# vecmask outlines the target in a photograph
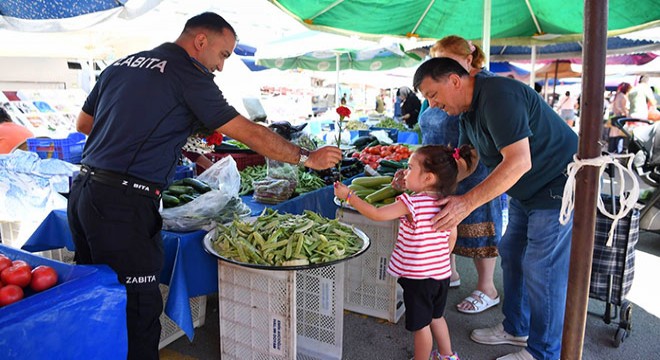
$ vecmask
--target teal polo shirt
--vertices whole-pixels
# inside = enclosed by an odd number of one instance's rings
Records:
[[[537,92],[525,84],[516,80],[504,77],[496,77],[476,76],[472,101],[469,111],[460,116],[460,134],[459,144],[472,144],[476,149],[482,162],[492,171],[502,160],[501,149],[522,139],[528,138],[531,152],[532,168],[526,173],[507,191],[508,195],[518,200],[528,209],[544,209],[559,208],[566,179],[565,171],[568,164],[573,161],[573,155],[577,152],[578,137],[573,131],[541,97]]]

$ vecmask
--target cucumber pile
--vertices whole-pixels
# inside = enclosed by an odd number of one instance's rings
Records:
[[[192,178],[184,178],[173,182],[167,189],[163,191],[162,198],[164,208],[171,208],[185,204],[193,200],[202,194],[212,190],[212,188],[205,182]]]
[[[353,179],[351,183],[348,187],[353,191],[355,195],[377,207],[393,203],[398,195],[403,193],[391,187],[393,176],[372,176],[370,177],[361,177]]]

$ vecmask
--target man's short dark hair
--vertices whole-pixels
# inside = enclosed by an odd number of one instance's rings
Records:
[[[12,122],[11,116],[10,116],[4,108],[0,107],[0,123],[7,122]]]
[[[229,29],[236,39],[237,35],[234,29],[224,18],[217,14],[212,12],[204,12],[189,19],[186,23],[184,27],[184,31],[196,28],[202,28],[213,31],[221,32],[225,29]]]
[[[438,81],[452,74],[455,74],[461,77],[469,75],[465,68],[453,59],[444,57],[430,59],[421,64],[416,71],[413,80],[413,84],[415,91],[419,91],[419,86],[426,77],[430,77],[434,80]]]

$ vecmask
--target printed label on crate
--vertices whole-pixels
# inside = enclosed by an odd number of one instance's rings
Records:
[[[320,314],[327,316],[332,316],[333,312],[332,311],[333,287],[333,283],[332,279],[319,279],[320,285]]]
[[[282,337],[283,337],[284,318],[280,316],[273,315],[271,318],[271,335],[270,333],[271,345],[268,352],[275,355],[284,356],[283,341]]]
[[[379,257],[378,272],[378,278],[377,280],[385,284],[387,277],[388,257],[381,257],[383,256]]]

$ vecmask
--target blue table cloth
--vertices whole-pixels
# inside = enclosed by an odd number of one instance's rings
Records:
[[[162,235],[165,253],[164,267],[161,276],[162,282],[169,285],[169,292],[167,301],[165,305],[165,312],[186,334],[192,342],[194,335],[194,328],[189,301],[190,297],[202,296],[216,292],[218,288],[217,277],[217,259],[204,251],[202,244],[202,239],[206,232],[201,230],[192,232],[182,233],[162,231]],[[65,247],[71,251],[75,250],[65,210],[54,210],[44,220],[22,247],[23,250],[34,252],[51,250]]]
[[[265,204],[256,202],[251,195],[246,195],[241,197],[242,201],[248,205],[252,210],[251,216],[257,216],[267,207],[277,210],[281,213],[301,214],[305,210],[311,210],[325,217],[335,219],[335,213],[337,208],[333,201],[334,195],[334,191],[333,186],[327,186],[320,189],[300,195],[292,199],[273,205]]]

